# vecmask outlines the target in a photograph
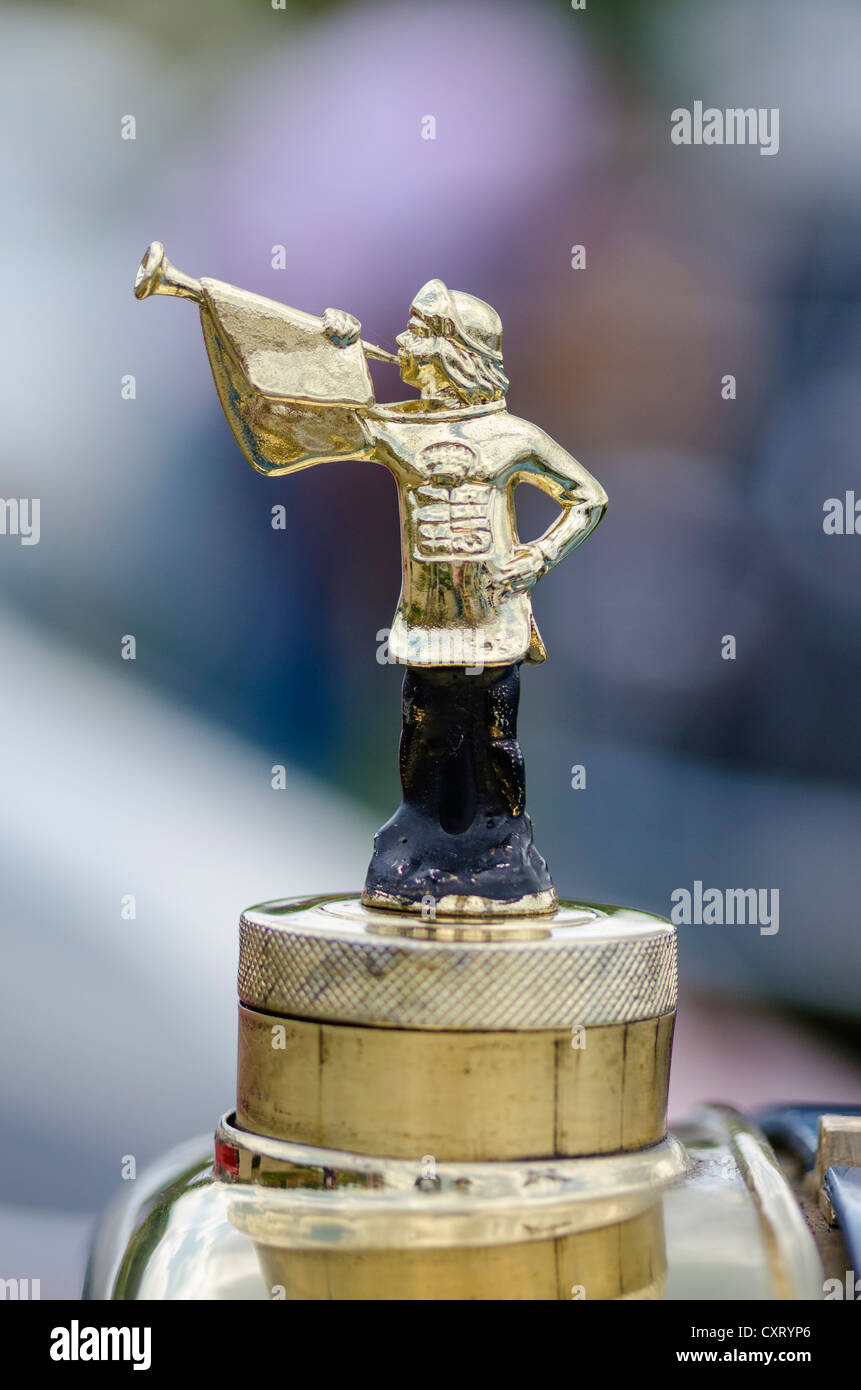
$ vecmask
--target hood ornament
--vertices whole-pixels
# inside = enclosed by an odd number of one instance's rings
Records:
[[[529,597],[536,582],[592,533],[607,505],[603,488],[570,454],[535,425],[508,413],[500,318],[489,305],[433,279],[416,294],[395,356],[362,340],[359,320],[333,309],[317,317],[214,280],[183,276],[154,242],[141,265],[134,293],[192,298],[198,305],[218,397],[243,453],[258,471],[277,476],[341,457],[381,463],[399,490],[403,579],[387,646],[405,672],[399,762],[403,802],[377,835],[363,891],[263,903],[242,913],[239,932],[239,1042],[236,1105],[218,1123],[215,1140],[184,1147],[142,1176],[96,1240],[85,1291],[93,1298],[196,1298],[490,1300],[818,1297],[824,1273],[802,1202],[760,1131],[726,1108],[707,1107],[674,1137],[666,1129],[668,1079],[677,1000],[677,929],[653,914],[591,903],[560,901],[532,837],[516,723],[521,667],[545,660]],[[519,481],[539,486],[558,504],[559,515],[537,541],[521,542],[511,496]],[[852,1193],[835,1181],[835,1156],[855,1153],[856,1129],[833,1115],[819,1165],[833,1212],[848,1212]],[[381,405],[375,401],[368,360],[396,360],[416,399]]]

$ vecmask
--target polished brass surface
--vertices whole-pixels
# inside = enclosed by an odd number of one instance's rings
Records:
[[[543,1228],[536,1243],[536,1263],[524,1274],[530,1242],[511,1239],[511,1225],[503,1229],[504,1247],[460,1245],[452,1254],[443,1244],[391,1262],[402,1282],[394,1298],[464,1298],[522,1295],[526,1298],[662,1298],[714,1304],[724,1300],[822,1299],[823,1273],[810,1232],[797,1226],[798,1212],[790,1221],[790,1238],[777,1245],[770,1232],[791,1189],[779,1168],[772,1170],[774,1193],[765,1197],[739,1161],[738,1136],[745,1132],[756,1146],[762,1139],[741,1116],[712,1108],[675,1129],[689,1161],[654,1195],[664,1233],[655,1232],[654,1254],[646,1233],[648,1200],[639,1218],[613,1202],[614,1188],[633,1194],[635,1170],[642,1190],[646,1168],[621,1167],[616,1157],[562,1161],[569,1193],[579,1172],[584,1207],[592,1195],[604,1227],[582,1228],[561,1240],[579,1240],[578,1263],[555,1282],[542,1257],[547,1248],[564,1253]],[[275,1278],[265,1250],[236,1227],[236,1199],[256,1185],[259,1197],[275,1204],[285,1196],[279,1189],[263,1190],[286,1151],[279,1143],[241,1135],[233,1127],[219,1136],[246,1146],[235,1181],[220,1180],[213,1175],[211,1138],[164,1157],[157,1168],[139,1171],[137,1182],[124,1184],[116,1207],[101,1225],[88,1272],[86,1297],[96,1299],[281,1299],[301,1287],[319,1298],[366,1299],[391,1287],[385,1259],[374,1261],[374,1251],[352,1249],[342,1241],[341,1217],[331,1233],[325,1221],[317,1221],[318,1250],[332,1260],[329,1270],[311,1248],[291,1252],[271,1246],[281,1264]],[[290,1145],[292,1159],[298,1159],[299,1188],[314,1200],[347,1195],[351,1177],[390,1193],[392,1208],[423,1194],[415,1186],[417,1164],[404,1165],[398,1188],[386,1163],[349,1155],[342,1178],[341,1154],[320,1167],[309,1152]],[[452,1202],[464,1173],[440,1164],[440,1189],[423,1189],[431,1201],[440,1195]],[[621,1164],[642,1163],[642,1154],[621,1155]],[[507,1202],[517,1190],[509,1178],[509,1187],[497,1189]],[[649,1259],[653,1260],[654,1282],[646,1282]],[[338,1240],[324,1251],[327,1233]],[[459,1263],[462,1277],[449,1276]],[[642,1240],[634,1239],[641,1218]],[[293,1257],[302,1261],[293,1273]]]
[[[664,1134],[676,987],[676,938],[671,924],[646,914],[592,905],[564,904],[552,919],[462,920],[456,924],[424,923],[421,936],[410,916],[366,909],[357,899],[344,895],[264,904],[243,914],[240,932],[237,1116],[239,1125],[258,1134],[299,1142],[406,1158],[430,1154],[437,1160],[494,1160],[622,1152],[658,1142]]]
[[[666,1257],[661,1207],[656,1203],[647,1211],[629,1220],[569,1236],[521,1244],[423,1250],[299,1251],[256,1242],[264,1284],[286,1300],[415,1301],[653,1300],[662,1297],[666,1284]]]
[[[418,936],[416,918],[367,908],[349,894],[262,904],[243,913],[240,925],[239,996],[242,1003],[260,1011],[328,1021],[410,1029],[561,1030],[654,1018],[675,1009],[677,994],[676,929],[663,919],[628,909],[563,902],[553,918],[502,920],[494,926],[467,919],[454,928],[448,923],[423,923]]]
[[[238,1125],[256,1133],[304,1143],[407,1158],[430,1154],[437,1160],[485,1160],[617,1152],[655,1143],[664,1136],[674,1014],[632,1023],[590,1027],[572,1040],[571,1031],[459,1032],[382,1029],[297,1020],[240,1008],[237,1109]]]
[[[194,299],[200,306],[204,337],[220,402],[243,452],[257,470],[277,476],[331,460],[350,457],[380,463],[391,472],[399,489],[404,579],[388,643],[392,660],[412,666],[484,667],[545,659],[545,650],[532,614],[529,590],[593,531],[607,507],[606,493],[586,469],[538,427],[507,412],[499,316],[484,302],[432,279],[414,297],[406,330],[398,337],[398,362],[404,382],[419,389],[420,399],[377,405],[365,358],[394,356],[360,339],[360,323],[349,314],[329,309],[319,318],[215,280],[194,280],[171,267],[160,243],[152,243],[142,262],[135,285],[135,295],[165,294]],[[518,534],[513,491],[522,481],[539,487],[559,505],[560,514],[539,538],[524,544]],[[522,904],[522,911],[548,910],[550,902]]]
[[[508,1244],[570,1234],[626,1220],[649,1207],[657,1194],[684,1174],[688,1161],[684,1148],[673,1135],[630,1153],[572,1158],[535,1158],[513,1161],[437,1161],[428,1155],[402,1159],[325,1148],[248,1133],[229,1115],[222,1118],[216,1134],[216,1177],[232,1185],[255,1237],[297,1248],[314,1249],[327,1242],[332,1248],[434,1248],[444,1245]]]
[[[402,1162],[261,1139],[243,1132],[227,1116],[218,1129],[216,1170],[235,1194],[228,1207],[231,1223],[254,1241],[267,1285],[288,1299],[528,1299],[657,1297],[666,1269],[659,1193],[686,1172],[687,1155],[673,1138],[634,1154],[572,1160],[438,1164],[426,1178],[428,1158]]]

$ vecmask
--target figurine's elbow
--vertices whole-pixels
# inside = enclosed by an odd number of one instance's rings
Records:
[[[586,529],[591,530],[600,522],[607,508],[609,499],[605,490],[597,480],[583,470],[581,475],[573,486],[559,499],[566,508],[575,509],[580,517],[585,520]]]
[[[609,502],[608,495],[600,484],[596,484],[590,491],[590,496],[586,499],[590,520],[590,529],[594,529],[602,519],[607,509]]]

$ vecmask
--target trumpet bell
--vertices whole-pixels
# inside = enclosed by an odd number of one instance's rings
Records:
[[[152,294],[159,294],[190,299],[200,304],[203,300],[203,289],[200,282],[185,275],[172,265],[166,255],[163,244],[155,240],[148,247],[142,259],[135,278],[134,289],[135,298],[141,300]]]

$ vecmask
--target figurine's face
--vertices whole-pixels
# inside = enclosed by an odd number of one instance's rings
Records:
[[[405,330],[396,340],[399,351],[399,363],[402,381],[419,389],[423,397],[436,396],[450,389],[450,383],[439,365],[439,340],[427,322],[418,313],[413,313]]]
[[[474,404],[502,399],[509,383],[502,369],[501,357],[496,363],[470,347],[454,319],[444,312],[422,311],[414,302],[406,329],[397,339],[401,375],[404,382],[419,389],[423,400],[431,399],[442,404]]]

